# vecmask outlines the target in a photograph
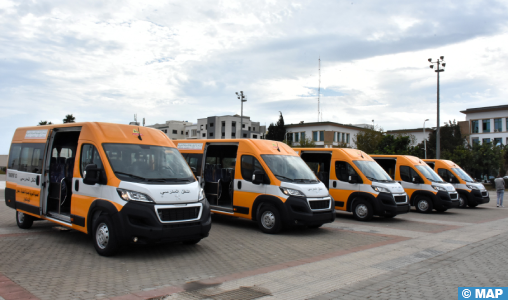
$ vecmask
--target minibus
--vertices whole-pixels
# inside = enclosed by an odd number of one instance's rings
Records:
[[[305,225],[312,228],[317,228],[326,223],[333,222],[335,218],[335,212],[332,200],[325,186],[316,177],[305,163],[292,148],[281,142],[257,139],[223,139],[219,140],[175,140],[178,149],[201,182],[213,213],[249,219],[257,222],[261,231],[265,233],[278,233],[284,225],[288,227],[297,224]]]
[[[490,199],[489,193],[486,189],[483,184],[476,182],[459,166],[450,160],[430,159],[423,159],[432,169],[434,169],[443,180],[452,184],[459,194],[459,208],[465,208],[466,206],[475,207],[480,204],[489,203]]]
[[[442,213],[448,209],[458,207],[458,194],[452,185],[442,180],[427,164],[417,157],[406,155],[370,155],[394,180],[399,181],[409,197],[410,205],[414,206],[418,212],[429,213],[434,209]]]
[[[390,178],[386,172],[368,155],[363,151],[347,148],[295,148],[295,150],[307,164],[318,178],[325,185],[334,201],[335,209],[344,211],[351,212],[358,221],[369,221],[374,215],[392,218],[399,214],[407,213],[410,209],[407,195],[401,185]]]
[[[208,235],[211,227],[210,208],[203,191],[188,165],[169,138],[161,131],[145,127],[95,122],[85,122],[20,128],[16,129],[9,152],[5,194],[6,205],[16,210],[16,220],[20,228],[29,229],[35,220],[45,220],[92,235],[95,249],[101,255],[108,256],[114,254],[120,245],[128,243],[141,243],[171,241],[179,241],[189,244],[195,244]]]

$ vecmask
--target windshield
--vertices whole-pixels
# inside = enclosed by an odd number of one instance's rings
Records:
[[[314,183],[319,182],[316,177],[311,170],[307,165],[299,156],[279,155],[261,155],[261,156],[271,171],[279,180],[284,181],[291,182]]]
[[[379,164],[374,161],[363,161],[357,160],[353,162],[360,170],[369,180],[374,181],[393,182],[393,181],[389,175],[379,166]]]
[[[474,182],[474,181],[465,171],[460,168],[452,168],[453,172],[457,175],[462,179],[467,182]]]
[[[433,182],[437,182],[440,183],[445,182],[427,165],[417,165],[416,167],[422,174],[425,177],[429,180]]]
[[[176,148],[172,148],[160,146],[132,144],[102,144],[110,164],[116,176],[122,180],[134,182],[161,183],[184,182],[191,182],[195,181],[192,171]]]

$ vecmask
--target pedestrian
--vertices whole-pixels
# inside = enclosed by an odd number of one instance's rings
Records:
[[[500,173],[499,173],[497,178],[494,180],[495,186],[497,193],[497,207],[504,207],[503,204],[503,199],[505,188],[505,182]]]

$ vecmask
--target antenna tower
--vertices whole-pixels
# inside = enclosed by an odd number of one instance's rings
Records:
[[[318,87],[318,122],[320,122],[320,118],[322,121],[322,118],[320,108],[320,77],[320,58],[319,56],[318,63],[319,80]]]

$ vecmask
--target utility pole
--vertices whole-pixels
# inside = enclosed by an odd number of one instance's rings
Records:
[[[318,63],[318,67],[319,77],[318,81],[319,79],[318,88],[318,122],[320,122],[321,113],[320,110],[320,58],[319,56]]]
[[[247,100],[243,93],[243,91],[240,91],[240,93],[236,92],[237,97],[240,101],[241,99],[241,117],[240,134],[240,138],[243,138],[243,132],[242,134],[243,128],[243,102],[246,102]]]
[[[430,57],[427,62],[431,63],[430,68],[433,69],[435,63],[436,67],[435,73],[436,71],[437,75],[437,118],[436,139],[436,159],[440,159],[440,78],[439,73],[444,71],[445,70],[439,67],[441,66],[444,68],[446,64],[444,61],[444,56],[440,56],[434,63]]]

